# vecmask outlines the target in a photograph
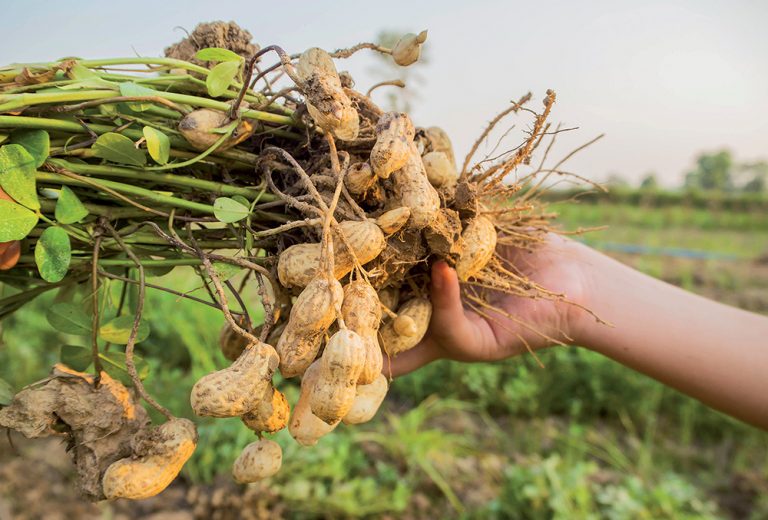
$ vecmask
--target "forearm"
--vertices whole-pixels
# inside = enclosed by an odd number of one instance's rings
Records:
[[[768,318],[711,301],[645,275],[596,252],[588,252],[582,261],[592,264],[589,269],[593,274],[588,282],[586,306],[611,325],[607,326],[591,321],[583,327],[576,339],[582,344],[623,364],[657,379],[715,408],[768,431]]]

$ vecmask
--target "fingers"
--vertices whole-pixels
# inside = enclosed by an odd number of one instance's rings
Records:
[[[415,347],[407,351],[403,352],[392,358],[385,357],[384,367],[382,372],[388,377],[398,377],[411,372],[441,357],[440,349],[431,340],[427,339]]]
[[[432,266],[431,281],[431,300],[433,308],[433,321],[438,321],[440,325],[452,323],[456,324],[464,319],[464,311],[461,300],[460,287],[456,272],[443,261],[438,261]]]

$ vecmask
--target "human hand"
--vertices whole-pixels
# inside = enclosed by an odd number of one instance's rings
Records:
[[[543,245],[533,252],[509,251],[506,257],[520,272],[546,289],[567,299],[532,299],[500,294],[492,303],[500,312],[489,309],[476,312],[462,305],[460,287],[456,272],[444,262],[434,263],[432,270],[431,300],[433,305],[433,313],[427,334],[419,345],[393,358],[390,366],[384,366],[384,374],[396,376],[408,373],[434,360],[443,358],[467,362],[499,360],[525,352],[529,347],[534,350],[560,343],[571,343],[577,339],[585,319],[590,317],[582,308],[587,295],[591,249],[572,240],[551,233]]]

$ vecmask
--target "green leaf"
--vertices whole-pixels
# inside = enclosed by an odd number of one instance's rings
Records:
[[[246,207],[250,208],[251,204],[249,200],[244,197],[240,195],[235,195],[231,197],[233,198],[232,199]]]
[[[38,217],[36,213],[14,202],[6,200],[0,200],[0,242],[6,242],[14,240],[20,240],[27,236],[37,223]]]
[[[158,92],[152,89],[132,82],[124,82],[119,84],[119,88],[121,96],[132,97],[139,97],[156,96]],[[130,102],[126,104],[133,110],[140,112],[144,111],[152,107],[152,102]]]
[[[50,227],[45,229],[38,240],[34,249],[34,254],[36,263],[41,276],[44,280],[50,283],[55,283],[62,280],[68,271],[71,259],[71,246],[68,234],[61,227]]]
[[[216,47],[212,47],[199,50],[195,56],[197,60],[204,61],[227,62],[239,62],[244,59],[239,55],[230,50]]]
[[[0,187],[18,203],[36,211],[40,206],[36,192],[35,159],[21,144],[8,144],[0,147]]]
[[[72,224],[80,221],[90,213],[74,192],[68,186],[63,186],[56,204],[55,211],[55,217],[58,222],[64,224]]]
[[[104,369],[109,375],[127,385],[133,384],[131,380],[126,368],[124,353],[120,352],[108,352],[99,354]],[[141,380],[145,379],[149,374],[150,368],[148,362],[144,360],[141,356],[134,354],[133,357],[134,364],[138,375]]]
[[[220,221],[226,223],[231,223],[239,221],[247,217],[249,213],[249,207],[242,204],[234,199],[227,197],[219,197],[214,202],[214,216]]]
[[[10,142],[21,145],[34,159],[34,164],[35,168],[39,168],[49,156],[50,142],[49,134],[43,130],[17,130],[12,132]]]
[[[123,315],[109,321],[100,326],[99,331],[99,337],[106,341],[117,344],[127,344],[133,325],[134,317],[129,315]],[[146,322],[142,321],[139,326],[136,341],[137,343],[146,340],[150,333],[150,327]]]
[[[73,370],[84,372],[86,371],[93,361],[92,352],[90,348],[76,345],[63,345],[60,350],[59,360]]]
[[[212,267],[214,272],[222,282],[230,279],[243,270],[243,268],[236,265],[223,262],[213,262]]]
[[[66,301],[61,303],[54,303],[49,309],[46,315],[47,320],[53,328],[62,333],[85,336],[91,334],[92,322],[92,317],[83,310],[81,306]]]
[[[93,146],[94,155],[112,162],[137,166],[142,166],[146,164],[146,157],[143,151],[135,148],[133,141],[124,135],[112,132],[108,132],[98,137]]]
[[[82,80],[101,79],[98,74],[79,63],[75,63],[68,71],[68,76],[73,79],[78,80]]]
[[[0,406],[7,406],[12,402],[14,394],[13,390],[9,383],[4,380],[5,379],[0,379]]]
[[[143,134],[146,140],[148,151],[153,160],[159,164],[163,165],[168,162],[170,151],[170,141],[167,135],[160,131],[151,127],[145,126],[143,129]]]
[[[206,79],[206,85],[209,95],[216,98],[226,92],[237,74],[240,67],[240,62],[228,61],[220,63],[213,68]]]

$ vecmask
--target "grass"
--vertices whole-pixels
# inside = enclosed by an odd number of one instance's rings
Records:
[[[496,363],[470,365],[440,361],[395,382],[382,412],[373,422],[354,428],[341,426],[312,449],[299,447],[284,430],[273,436],[284,448],[284,470],[264,486],[263,501],[293,518],[381,516],[419,518],[650,518],[767,518],[768,510],[768,445],[765,434],[731,419],[656,382],[590,352],[576,348],[556,348],[539,353],[547,368],[542,369],[528,356]],[[758,216],[673,208],[653,210],[623,206],[556,204],[566,228],[608,223],[609,229],[594,234],[595,239],[614,242],[680,247],[733,254],[737,261],[707,261],[621,254],[621,259],[648,273],[736,304],[751,290],[768,287],[768,275],[752,260],[765,252],[768,230]],[[146,310],[153,335],[138,347],[152,366],[147,388],[180,416],[192,417],[187,394],[197,377],[227,364],[217,347],[217,333],[223,321],[218,311],[151,290]],[[45,376],[61,344],[73,341],[54,332],[42,318],[53,297],[46,294],[4,322],[0,347],[0,375],[16,388]],[[187,481],[204,485],[227,473],[240,449],[255,437],[237,420],[200,420],[200,447],[182,472]],[[166,276],[195,289],[184,269]],[[298,388],[280,383],[292,401]],[[248,305],[258,313],[255,294],[249,294]]]

